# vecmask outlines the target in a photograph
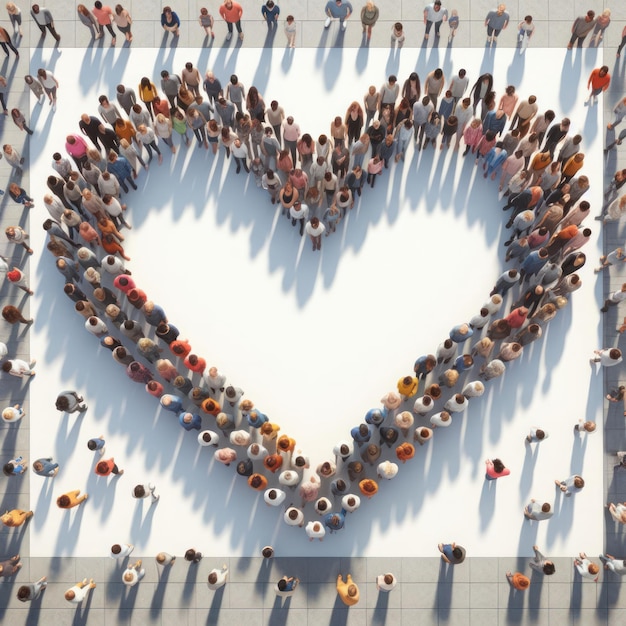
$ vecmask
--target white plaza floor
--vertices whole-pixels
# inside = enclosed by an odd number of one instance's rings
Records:
[[[40,143],[33,143],[31,236],[35,255],[32,355],[39,360],[31,386],[31,457],[53,456],[62,466],[53,482],[30,474],[32,503],[37,512],[31,524],[31,556],[103,556],[113,542],[130,542],[146,554],[163,550],[180,555],[190,546],[212,555],[255,555],[268,543],[281,555],[433,556],[439,541],[457,541],[473,556],[528,555],[536,542],[556,557],[603,550],[602,435],[574,436],[573,425],[581,418],[601,422],[602,375],[588,365],[592,350],[600,346],[599,285],[592,272],[600,252],[598,222],[584,251],[589,259],[581,274],[584,286],[550,325],[543,339],[527,347],[521,360],[509,364],[504,378],[487,383],[487,393],[424,446],[376,496],[347,518],[344,531],[309,544],[303,529],[285,526],[281,509],[269,508],[233,469],[214,463],[211,450],[197,446],[195,431],[184,432],[173,415],[163,411],[83,329],[83,321],[62,292],[63,281],[46,252],[40,222],[48,217],[42,201],[53,152],[62,150],[66,133],[76,131],[81,112],[96,113],[100,93],[113,98],[118,82],[135,88],[143,74],[155,78],[163,68],[177,72],[190,60],[203,72],[211,68],[224,84],[234,71],[246,87],[255,84],[267,103],[275,98],[314,139],[355,99],[360,102],[369,84],[380,86],[391,72],[402,82],[415,70],[423,82],[428,71],[440,66],[448,79],[464,66],[472,84],[481,72],[493,72],[496,93],[514,83],[521,98],[536,94],[540,111],[550,108],[572,120],[571,131],[584,134],[585,169],[593,184],[587,196],[595,212],[602,199],[602,136],[599,107],[584,108],[585,84],[571,76],[586,76],[595,64],[587,54],[584,68],[567,66],[565,51],[529,49],[524,59],[511,50],[492,55],[480,50],[424,51],[404,49],[400,55],[377,50],[305,50],[272,55],[272,50],[176,50],[108,50],[103,57],[86,55],[79,66],[69,50],[51,58],[49,50],[35,50],[30,73],[42,66],[52,70],[60,83],[58,109],[54,115],[46,104],[37,112]],[[321,253],[316,253],[249,178],[235,175],[233,163],[194,146],[172,155],[163,143],[164,162],[139,175],[139,190],[125,197],[132,231],[123,231],[134,279],[190,341],[194,351],[218,367],[311,458],[310,472],[332,456],[332,449],[412,368],[416,357],[433,352],[452,327],[477,313],[504,267],[504,221],[495,181],[485,180],[471,158],[449,151],[409,152],[406,162],[391,167],[362,197],[334,235],[324,239]],[[93,474],[94,459],[85,442],[100,433],[125,475],[108,481]],[[53,409],[58,390],[76,388],[90,405],[85,417],[63,416]],[[550,521],[531,524],[521,514],[530,497],[554,503],[556,513]],[[553,481],[576,473],[585,477],[585,490],[570,499],[557,494]],[[78,509],[63,512],[54,505],[57,495],[80,487],[90,499]],[[134,484],[153,481],[162,500],[153,508],[129,495]],[[484,481],[484,459],[501,457],[512,475],[494,482]],[[531,425],[544,427],[551,436],[537,447],[523,444]],[[548,57],[561,76],[547,81],[540,70]],[[304,508],[307,520],[316,517],[310,503]]]

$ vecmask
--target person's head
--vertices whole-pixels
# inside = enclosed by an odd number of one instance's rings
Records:
[[[67,508],[70,504],[70,500],[69,496],[64,494],[64,495],[59,496],[57,499],[57,505],[61,508]]]
[[[585,19],[586,22],[590,22],[594,20],[595,16],[595,12],[592,10],[588,10],[586,14]]]
[[[351,584],[348,587],[347,592],[350,597],[356,597],[357,593],[358,595],[358,590],[356,586],[357,585]]]
[[[551,561],[546,561],[543,566],[542,570],[545,575],[553,575],[556,571],[554,563]]]
[[[196,553],[195,549],[187,549],[184,556],[185,560],[190,561],[188,562],[193,562],[196,558],[197,553]]]
[[[457,559],[460,559],[463,555],[463,551],[460,547],[456,546],[455,546],[452,551],[453,556]]]
[[[143,485],[136,485],[133,490],[134,497],[139,498],[143,498],[146,494],[145,489]]]
[[[216,573],[215,572],[211,572],[208,576],[208,583],[210,584],[214,584],[217,582],[218,578]]]
[[[579,476],[575,476],[574,482],[574,486],[579,489],[581,489],[583,488],[585,483],[584,482],[583,478]]]
[[[599,76],[603,77],[607,75],[609,71],[609,70],[608,66],[604,65],[600,68],[599,72]]]
[[[261,553],[264,558],[270,558],[273,556],[274,552],[273,548],[269,546],[265,546],[262,550]]]
[[[594,563],[590,563],[588,567],[588,571],[590,574],[595,575],[599,573],[599,567],[598,565]]]
[[[505,468],[505,467],[502,461],[498,458],[494,459],[493,458],[493,463],[494,471],[497,473],[501,473]]]
[[[29,600],[31,594],[30,587],[25,585],[21,585],[17,592],[17,597],[19,601],[25,602]]]

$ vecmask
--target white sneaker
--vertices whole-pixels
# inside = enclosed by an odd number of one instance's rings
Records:
[[[226,40],[229,41],[230,41],[232,37],[232,33],[230,32],[228,32],[226,36]]]
[[[331,18],[329,17],[327,17],[324,24],[324,28],[328,28],[329,27],[331,22]]]
[[[347,23],[344,21],[341,26],[341,30],[344,31],[345,31],[347,27]]]

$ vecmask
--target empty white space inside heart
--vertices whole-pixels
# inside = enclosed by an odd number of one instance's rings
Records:
[[[36,258],[35,326],[30,342],[40,372],[32,383],[31,458],[52,455],[63,465],[57,478],[42,490],[42,478],[30,477],[36,514],[31,537],[31,555],[99,555],[114,541],[134,542],[146,554],[164,549],[179,555],[191,544],[208,554],[257,554],[259,545],[273,543],[284,554],[432,555],[438,541],[457,540],[477,555],[527,554],[536,541],[554,555],[601,549],[601,433],[575,446],[571,428],[579,417],[600,418],[601,379],[590,374],[588,356],[599,341],[592,263],[597,251],[595,240],[585,248],[589,261],[582,273],[585,288],[574,295],[572,304],[520,361],[511,364],[504,380],[488,383],[488,393],[415,455],[392,483],[382,485],[379,494],[349,518],[343,535],[311,548],[302,530],[285,527],[276,510],[268,508],[230,468],[214,467],[211,450],[199,449],[194,434],[183,432],[174,416],[163,411],[83,329],[83,323],[61,291],[63,282],[48,254]],[[478,311],[503,267],[502,214],[494,181],[486,181],[468,156],[430,150],[384,172],[373,191],[367,188],[349,215],[317,254],[244,173],[236,177],[232,163],[194,145],[171,155],[163,143],[164,163],[139,176],[140,191],[125,196],[132,231],[124,231],[133,277],[208,362],[215,365],[310,456],[312,467],[332,456],[332,448],[411,368],[416,357],[435,350],[453,325],[467,320]],[[81,112],[95,114],[100,93],[113,98],[118,82],[134,88],[144,74],[157,83],[161,69],[178,72],[188,61],[215,72],[224,85],[234,71],[246,87],[255,84],[267,102],[275,98],[313,138],[329,131],[330,121],[393,72],[402,84],[411,71],[418,71],[423,84],[427,72],[441,64],[448,78],[465,66],[472,83],[482,71],[492,71],[497,96],[512,82],[522,98],[535,93],[541,111],[551,107],[585,135],[586,172],[593,181],[589,199],[596,208],[601,198],[601,126],[596,111],[583,108],[584,89],[563,70],[563,83],[536,80],[547,54],[556,67],[564,66],[564,52],[529,50],[524,61],[501,49],[493,62],[479,50],[427,51],[403,50],[400,60],[383,50],[371,50],[365,67],[363,52],[297,50],[293,62],[281,53],[241,49],[236,57],[222,52],[133,50],[129,56],[114,50],[77,60],[67,53],[52,61],[33,60],[33,70],[46,62],[60,82],[59,109],[53,118],[46,106],[39,114],[33,148],[33,243],[42,250],[43,194],[53,152],[62,148],[67,131],[75,132]],[[554,479],[581,472],[589,486],[535,536],[523,522],[522,509],[530,497],[554,501]],[[108,451],[127,472],[108,486],[94,475],[86,439],[105,433]],[[53,409],[56,392],[77,387],[91,405],[83,420],[61,418]],[[151,514],[129,496],[133,484],[154,481],[163,497]],[[81,487],[91,496],[80,512],[60,512],[53,503],[60,493]],[[484,460],[500,456],[513,476],[484,486]],[[522,441],[531,426],[543,426],[551,437],[531,454]]]

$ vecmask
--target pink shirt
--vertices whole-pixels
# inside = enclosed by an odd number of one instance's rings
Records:
[[[92,12],[100,25],[106,25],[111,23],[111,16],[113,12],[109,6],[102,6],[101,10],[93,7]]]

